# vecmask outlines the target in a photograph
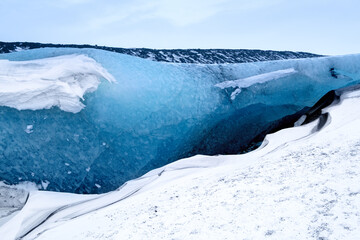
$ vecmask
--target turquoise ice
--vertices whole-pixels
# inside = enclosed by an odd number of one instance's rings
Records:
[[[15,61],[33,60],[73,54],[87,56],[95,60],[115,78],[116,83],[102,79],[96,90],[87,92],[80,101],[85,106],[77,112],[65,111],[55,104],[49,109],[40,108],[19,110],[14,106],[3,104],[0,108],[0,179],[9,183],[28,181],[48,184],[48,190],[88,193],[104,192],[115,189],[128,180],[139,176],[152,169],[181,158],[200,153],[211,154],[238,153],[257,134],[270,123],[313,104],[328,91],[360,82],[360,55],[236,64],[210,65],[160,63],[120,54],[94,49],[56,49],[46,48],[0,55],[0,59]],[[4,94],[0,88],[0,104]],[[20,96],[14,95],[14,102]]]

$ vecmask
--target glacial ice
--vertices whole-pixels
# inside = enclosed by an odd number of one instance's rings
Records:
[[[160,63],[115,53],[92,49],[57,49],[45,48],[0,55],[0,59],[4,59],[12,66],[12,71],[0,69],[0,85],[5,87],[11,79],[18,79],[15,73],[23,73],[26,61],[41,62],[43,68],[38,78],[31,74],[28,79],[24,73],[24,81],[29,84],[14,83],[19,90],[7,95],[8,103],[1,102],[0,113],[0,179],[8,183],[16,183],[24,181],[40,182],[49,182],[48,190],[88,193],[105,192],[117,188],[125,181],[139,176],[150,170],[178,159],[197,154],[237,153],[265,128],[278,119],[312,105],[328,91],[360,82],[360,55],[356,55],[237,64],[229,64],[217,65]],[[28,98],[34,100],[32,106],[38,104],[36,108],[23,105],[11,105],[23,100],[29,92],[20,86],[32,86],[43,78],[51,67],[63,75],[51,74],[51,84],[57,84],[64,80],[69,87],[67,91],[48,92],[40,89],[39,94]],[[69,63],[66,72],[60,63],[52,65],[48,62],[61,58]],[[233,86],[239,89],[236,98],[232,98]],[[71,64],[76,58],[80,58],[78,64]],[[230,90],[225,87],[233,80]],[[36,71],[27,66],[25,71]],[[63,104],[62,100],[68,103],[71,98],[71,105]],[[332,67],[337,75],[333,77]],[[74,91],[77,87],[80,91]]]

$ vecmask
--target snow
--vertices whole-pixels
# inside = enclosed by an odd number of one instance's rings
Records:
[[[0,182],[0,226],[6,222],[19,212],[24,206],[30,191],[37,191],[38,187],[34,183],[28,182],[23,182],[17,185],[8,185],[3,182]]]
[[[247,88],[255,84],[258,84],[263,83],[281,78],[291,75],[297,72],[294,68],[290,68],[288,69],[278,70],[276,71],[260,74],[253,76],[241,79],[229,81],[222,82],[215,85],[217,87],[222,88],[220,89],[232,88],[236,88],[236,90],[232,92],[231,97],[233,101],[240,92],[241,94],[241,88]]]
[[[25,131],[25,132],[29,134],[33,132],[33,125],[27,125]]]
[[[0,60],[0,106],[5,106],[15,108],[19,110],[31,110],[48,109],[55,106],[64,111],[75,113],[79,112],[85,107],[82,102],[84,94],[95,91],[100,83],[100,79],[104,78],[111,82],[115,82],[114,77],[92,59],[84,55],[67,55],[57,57],[25,61],[16,61]]]
[[[14,51],[17,52],[26,50],[30,49],[27,47],[23,48],[18,46],[17,45]]]
[[[339,104],[331,106],[322,111],[330,114],[327,125],[319,131],[315,131],[318,120],[302,126],[285,129],[267,136],[261,147],[253,152],[241,155],[213,156],[197,156],[180,160],[150,172],[140,178],[128,182],[116,191],[100,195],[81,195],[46,192],[32,192],[23,210],[0,228],[0,235],[5,240],[20,238],[28,239],[201,239],[357,239],[360,233],[360,188],[358,184],[360,180],[360,91],[355,89],[353,92],[343,93]]]

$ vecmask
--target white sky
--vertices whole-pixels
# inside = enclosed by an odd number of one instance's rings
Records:
[[[174,48],[217,48],[260,49],[306,51],[323,54],[337,54],[360,53],[360,0],[219,0],[78,0],[0,0],[0,41],[28,41],[58,43],[94,44],[121,47]]]

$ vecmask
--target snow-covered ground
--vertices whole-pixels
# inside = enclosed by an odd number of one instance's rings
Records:
[[[316,131],[318,120],[306,125],[282,130],[274,134],[268,136],[260,148],[247,154],[228,156],[197,156],[181,160],[152,171],[140,178],[129,182],[116,191],[101,195],[80,195],[37,191],[32,192],[24,208],[0,228],[1,239],[40,239],[44,240],[69,239],[305,239],[359,239],[360,231],[360,90],[343,94],[340,104],[322,110],[329,113],[327,124],[320,131]]]

